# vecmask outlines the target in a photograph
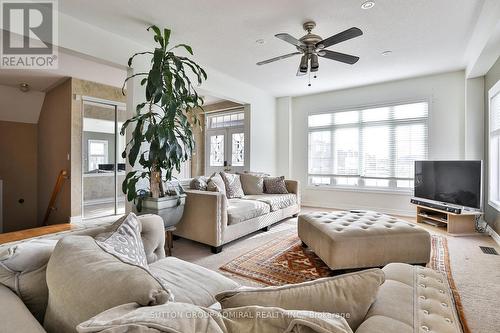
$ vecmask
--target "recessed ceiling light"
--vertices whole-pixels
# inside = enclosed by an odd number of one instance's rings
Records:
[[[373,1],[368,1],[364,2],[361,6],[361,8],[366,10],[369,9],[373,8],[375,6],[375,2]]]
[[[383,56],[388,56],[392,54],[392,51],[388,50],[381,53]]]
[[[265,40],[263,39],[258,39],[254,42],[257,42],[255,43],[261,45],[265,43]]]

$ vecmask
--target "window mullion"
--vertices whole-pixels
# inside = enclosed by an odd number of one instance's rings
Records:
[[[364,176],[364,157],[363,140],[364,126],[362,122],[360,122],[358,130],[358,173],[360,176],[358,179],[358,186],[363,187],[365,186],[364,181],[362,177]],[[361,116],[361,111],[360,114]]]

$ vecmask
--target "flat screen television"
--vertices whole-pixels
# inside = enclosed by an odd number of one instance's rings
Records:
[[[482,165],[482,161],[415,161],[414,192],[414,197],[450,204],[478,209],[481,209],[481,193]]]

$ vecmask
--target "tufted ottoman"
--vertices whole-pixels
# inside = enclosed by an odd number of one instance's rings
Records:
[[[413,264],[423,264],[429,261],[431,245],[429,232],[411,223],[379,213],[370,211],[339,211],[337,212],[318,212],[300,215],[298,219],[298,234],[303,243],[308,246],[332,269],[346,269],[383,266],[392,262],[399,262]]]

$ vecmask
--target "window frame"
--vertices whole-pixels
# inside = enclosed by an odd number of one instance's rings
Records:
[[[432,99],[429,97],[420,97],[422,98],[407,99],[392,101],[365,104],[341,108],[330,109],[317,112],[308,112],[306,119],[306,131],[307,139],[306,152],[307,158],[306,179],[307,189],[335,190],[365,192],[370,193],[401,194],[407,195],[413,194],[413,187],[407,188],[398,188],[396,185],[397,180],[413,180],[413,178],[381,177],[372,177],[357,175],[309,174],[310,160],[310,133],[317,131],[324,131],[330,129],[332,134],[332,141],[334,136],[334,129],[345,128],[358,128],[360,133],[360,139],[363,125],[362,117],[359,117],[357,123],[321,126],[310,128],[308,122],[309,116],[327,114],[333,114],[343,112],[356,111],[360,112],[366,109],[374,109],[388,107],[393,107],[408,104],[423,103],[427,103],[427,117],[417,120],[421,117],[415,118],[404,119],[400,121],[394,120],[371,121],[368,126],[376,124],[385,124],[395,126],[392,124],[401,123],[416,124],[421,123],[425,125],[427,141],[425,147],[426,159],[429,155],[429,144],[431,137],[429,125],[432,115]],[[361,180],[357,185],[319,184],[312,184],[310,178],[312,177],[329,177],[334,183],[334,177],[355,177]],[[376,179],[389,180],[389,186],[385,187],[369,186],[361,185],[362,179]],[[389,153],[391,159],[396,157],[395,149],[391,149]],[[361,149],[359,151],[359,163],[362,163]],[[359,140],[359,146],[361,147],[363,143]],[[394,175],[394,169],[390,172]],[[390,132],[394,133],[394,129]]]
[[[93,157],[104,157],[104,163],[101,164],[108,164],[109,158],[109,142],[108,140],[98,139],[88,139],[87,142],[87,148],[88,168],[90,172],[91,170],[91,165],[90,165],[92,156]],[[91,154],[91,145],[92,143],[96,143],[103,144],[105,153],[101,155],[95,154]],[[97,168],[98,170],[98,165]]]
[[[493,114],[491,106],[493,97],[500,98],[500,79],[488,92],[488,134],[487,132],[488,140],[488,204],[500,213],[500,145],[500,129],[495,130],[496,134],[493,134],[492,125]],[[496,173],[496,188],[498,200],[493,200],[491,196],[492,192],[492,182],[494,178],[491,176]],[[496,145],[498,150],[499,151],[493,152],[492,143],[493,140],[498,140]],[[495,157],[497,162],[493,165],[497,168],[493,171],[492,165],[492,161]],[[496,154],[496,156],[492,155]]]

